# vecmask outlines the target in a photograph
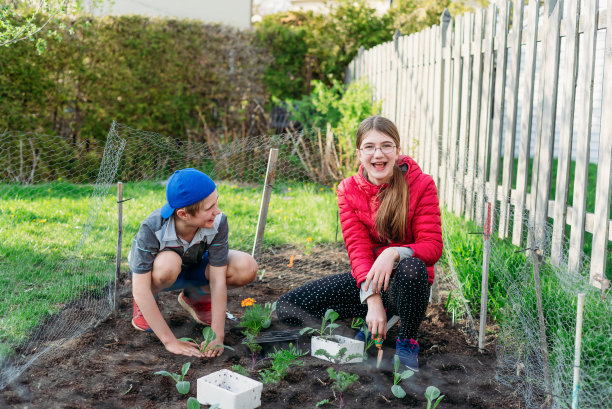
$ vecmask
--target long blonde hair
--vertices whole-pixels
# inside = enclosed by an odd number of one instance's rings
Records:
[[[399,242],[405,239],[407,231],[408,197],[408,187],[402,172],[396,162],[393,167],[393,173],[388,188],[379,190],[378,196],[380,203],[375,221],[375,228],[381,240],[388,242]],[[392,138],[397,148],[400,146],[400,139],[398,130],[394,123],[388,119],[380,116],[371,116],[361,122],[356,134],[356,146],[359,148],[366,134],[372,130],[376,130]]]

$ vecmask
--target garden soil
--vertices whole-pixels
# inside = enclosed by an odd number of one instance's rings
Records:
[[[169,354],[153,334],[136,331],[131,325],[132,301],[129,273],[123,273],[117,288],[118,310],[97,326],[79,337],[68,341],[37,360],[18,378],[0,393],[0,408],[186,408],[187,396],[196,396],[196,379],[212,372],[238,364],[250,368],[250,351],[241,343],[243,336],[236,322],[227,319],[225,343],[236,350],[226,350],[220,358],[198,359]],[[522,408],[521,400],[513,390],[497,383],[495,379],[495,331],[487,339],[487,351],[483,353],[467,341],[459,326],[454,327],[441,304],[430,304],[420,330],[420,372],[401,383],[408,395],[400,400],[392,395],[393,371],[391,361],[394,351],[393,335],[397,335],[399,324],[392,328],[384,345],[383,365],[376,369],[376,351],[370,350],[368,360],[363,363],[342,365],[342,370],[358,374],[359,378],[344,394],[344,408],[426,408],[425,390],[430,385],[436,385],[445,396],[437,408]],[[279,296],[297,286],[327,274],[347,270],[346,253],[342,248],[315,249],[307,256],[294,255],[293,267],[289,268],[290,250],[277,249],[265,262],[265,273],[246,287],[228,290],[228,310],[238,318],[242,315],[241,300],[250,296],[261,304],[277,300]],[[308,355],[303,358],[304,367],[293,367],[280,383],[263,385],[262,408],[314,408],[318,402],[327,399],[331,402],[322,408],[339,407],[339,394],[331,389],[332,384],[326,371],[330,363]],[[159,295],[160,308],[177,337],[200,339],[203,326],[195,323],[177,303],[177,291]],[[171,378],[153,375],[157,371],[164,370],[178,374],[183,364],[188,361],[192,363],[186,379],[191,381],[191,393],[186,396],[178,393]],[[350,321],[342,321],[337,334],[353,337],[356,332],[350,328]],[[302,349],[309,350],[309,337],[303,336],[298,341]],[[269,331],[287,329],[274,318]],[[269,366],[266,359],[258,363],[257,370]]]

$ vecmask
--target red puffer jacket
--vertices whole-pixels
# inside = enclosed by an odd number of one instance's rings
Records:
[[[441,216],[436,186],[432,178],[423,172],[417,163],[409,156],[399,155],[398,164],[404,173],[409,189],[409,201],[406,239],[402,242],[394,243],[385,243],[381,241],[375,229],[375,218],[380,203],[377,194],[381,188],[386,188],[388,184],[374,185],[363,176],[363,165],[359,169],[358,174],[343,180],[337,189],[340,222],[354,277],[358,286],[366,279],[376,257],[387,247],[411,247],[415,256],[426,264],[431,285],[435,276],[433,266],[441,256],[443,247],[441,229]]]

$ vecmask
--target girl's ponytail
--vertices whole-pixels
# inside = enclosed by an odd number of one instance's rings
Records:
[[[392,178],[387,188],[379,190],[379,195],[380,203],[376,217],[375,226],[381,240],[388,242],[401,242],[406,238],[407,227],[408,199],[408,187],[401,169],[394,163]]]

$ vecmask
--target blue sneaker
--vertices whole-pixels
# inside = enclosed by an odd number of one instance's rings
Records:
[[[396,342],[396,355],[399,359],[402,364],[403,364],[409,369],[415,372],[419,372],[418,355],[420,347],[417,341],[413,339],[403,339],[398,338]]]

